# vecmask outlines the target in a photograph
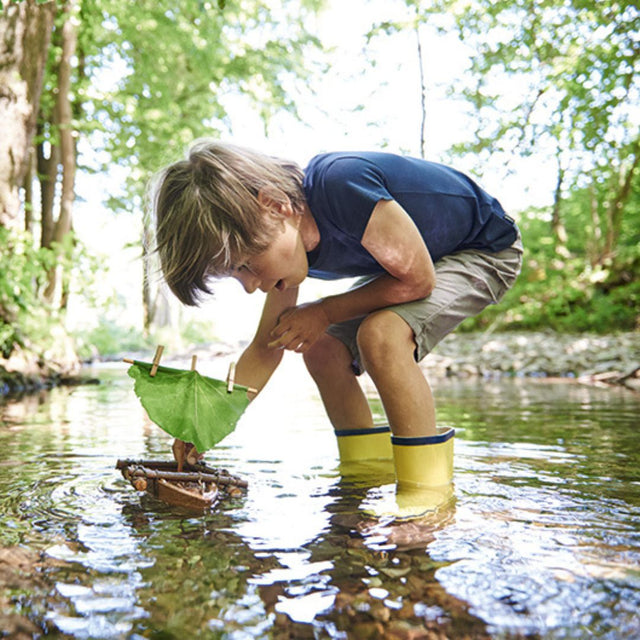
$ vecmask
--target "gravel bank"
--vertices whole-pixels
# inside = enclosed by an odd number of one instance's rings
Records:
[[[423,367],[430,375],[443,376],[473,376],[494,377],[505,375],[540,377],[569,377],[595,381],[624,383],[633,388],[640,387],[638,372],[640,365],[640,332],[602,336],[582,334],[578,335],[569,335],[550,332],[522,333],[455,333],[447,337],[423,362]]]
[[[579,378],[584,381],[615,383],[623,383],[632,388],[640,387],[640,378],[637,370],[640,366],[640,332],[601,336],[584,334],[571,335],[548,332],[458,333],[453,332],[420,364],[430,377],[470,377],[477,376],[491,378],[503,376],[562,378]],[[221,355],[235,356],[241,352],[242,346],[213,344],[197,349],[198,356],[206,359]],[[186,363],[190,354],[182,354]]]

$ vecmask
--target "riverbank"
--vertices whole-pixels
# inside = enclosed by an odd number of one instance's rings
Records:
[[[569,335],[552,332],[506,332],[502,333],[454,333],[446,338],[423,363],[423,367],[430,375],[452,377],[468,377],[472,376],[497,377],[506,375],[523,377],[574,378],[585,382],[622,384],[640,392],[640,332],[601,336],[584,334]]]
[[[82,374],[81,363],[69,343],[63,353],[59,353],[47,360],[33,351],[16,347],[9,358],[0,358],[0,398],[7,396],[17,396],[29,394],[59,386],[73,386],[98,382],[95,378],[91,378]]]
[[[521,377],[576,379],[586,383],[605,384],[620,384],[640,392],[640,332],[624,333],[603,336],[590,334],[563,334],[551,332],[454,333],[445,338],[421,364],[429,377],[471,377],[498,378],[502,376]],[[240,352],[241,348],[216,344],[197,349],[198,358],[208,359],[218,355]],[[190,354],[183,354],[183,359],[187,360]]]
[[[584,334],[561,334],[553,332],[512,332],[486,333],[454,333],[443,340],[421,365],[429,377],[472,377],[495,378],[504,376],[577,379],[583,382],[602,384],[619,384],[640,392],[640,332],[624,333],[603,336]],[[46,368],[25,372],[9,370],[0,360],[0,397],[28,393],[55,386],[97,383],[96,379],[77,374],[66,374]],[[229,345],[221,343],[214,343],[205,346],[201,345],[182,355],[185,360],[194,352],[201,358],[206,359],[240,352],[243,345]],[[149,359],[153,354],[135,354],[136,358]],[[105,360],[122,360],[122,354]],[[173,353],[174,359],[181,356]]]

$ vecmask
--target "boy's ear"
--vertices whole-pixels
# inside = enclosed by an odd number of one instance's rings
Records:
[[[263,187],[259,190],[257,198],[260,204],[269,212],[274,212],[283,216],[288,217],[292,216],[294,212],[290,200],[286,194],[277,188],[271,187]]]

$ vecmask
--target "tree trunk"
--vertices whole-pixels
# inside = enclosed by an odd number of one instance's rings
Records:
[[[592,177],[589,188],[589,201],[591,221],[593,229],[593,233],[587,248],[587,254],[592,267],[598,263],[601,253],[602,235],[602,231],[599,212],[599,205],[595,183],[595,178],[592,174]]]
[[[142,289],[143,323],[144,336],[148,335],[150,329],[155,315],[152,290],[151,285],[152,279],[151,256],[149,248],[151,245],[152,230],[146,216],[143,216],[142,245],[142,266],[143,270]]]
[[[48,153],[46,153],[43,133],[41,129],[38,136],[39,140],[36,150],[37,156],[37,169],[40,186],[41,235],[40,246],[44,248],[50,248],[53,239],[54,225],[54,208],[59,159],[59,147],[51,143],[47,144]]]
[[[77,43],[77,29],[75,24],[74,15],[77,10],[77,0],[69,0],[65,6],[66,18],[62,27],[62,45],[61,54],[58,70],[58,90],[55,119],[58,125],[58,134],[60,145],[60,159],[62,170],[59,215],[53,229],[52,241],[55,245],[56,252],[61,256],[63,243],[71,230],[73,205],[75,194],[76,150],[75,133],[73,129],[73,110],[71,99],[72,59],[75,55]],[[59,271],[64,267],[60,265],[50,271],[47,286],[44,292],[44,298],[49,302],[53,302]]]
[[[38,3],[34,0],[13,3],[3,0],[3,10],[0,16],[0,121],[4,124],[0,141],[0,225],[15,227],[19,226],[20,200],[19,190],[28,171],[29,151],[33,139],[45,65],[55,10],[55,2]]]
[[[567,232],[561,217],[561,211],[562,189],[564,181],[565,172],[560,159],[558,151],[557,163],[558,161],[558,175],[554,197],[554,201],[552,213],[552,230],[556,241],[555,250],[558,255],[563,258],[568,258],[570,254],[567,248],[567,243],[568,239]]]
[[[640,163],[640,139],[635,142],[632,151],[632,158],[631,162],[625,174],[621,166],[618,186],[606,211],[606,230],[605,243],[600,260],[601,264],[606,259],[614,254],[618,243],[624,210],[624,206],[630,195],[634,175]]]
[[[28,153],[27,171],[25,175],[23,184],[24,190],[24,230],[28,233],[32,234],[33,230],[33,219],[34,201],[33,186],[35,178],[35,165],[34,150],[31,146]]]

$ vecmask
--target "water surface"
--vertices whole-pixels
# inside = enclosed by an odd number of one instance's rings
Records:
[[[171,439],[149,422],[134,395],[123,365],[99,372],[104,384],[49,392],[0,407],[0,545],[43,553],[38,575],[52,588],[10,593],[15,608],[47,632],[73,638],[321,638],[424,637],[427,630],[453,638],[640,638],[640,447],[638,443],[640,396],[627,390],[525,380],[435,381],[440,423],[455,426],[455,499],[447,508],[419,522],[399,524],[368,519],[364,508],[393,493],[392,470],[386,466],[363,478],[341,476],[334,438],[312,384],[296,360],[287,360],[268,391],[251,405],[235,432],[206,457],[211,465],[224,467],[250,481],[247,496],[226,501],[207,514],[187,513],[135,492],[113,467],[118,458],[167,458]]]

